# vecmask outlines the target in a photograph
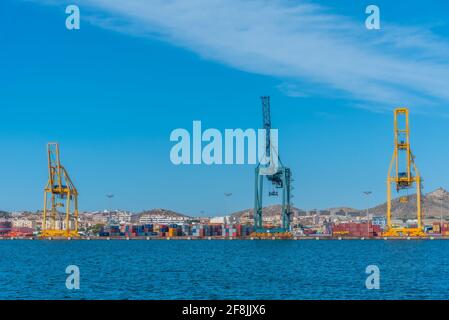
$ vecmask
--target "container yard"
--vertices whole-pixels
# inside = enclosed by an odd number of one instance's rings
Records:
[[[12,227],[10,222],[2,222],[0,225],[0,239],[69,239],[92,240],[96,239],[109,240],[128,240],[132,239],[141,240],[193,240],[197,239],[212,240],[234,239],[251,240],[259,239],[274,240],[308,240],[327,239],[331,240],[354,239],[408,239],[412,238],[408,236],[398,237],[386,237],[383,233],[382,227],[369,222],[347,222],[329,225],[324,229],[327,233],[320,232],[320,230],[307,227],[300,231],[293,232],[286,236],[277,232],[272,232],[269,237],[255,232],[253,225],[234,224],[230,225],[218,224],[154,224],[132,225],[123,225],[105,226],[101,228],[97,234],[87,235],[76,237],[50,237],[42,238],[31,228],[23,228]],[[419,239],[449,239],[449,222],[440,223],[436,222],[432,226],[427,226],[427,234]]]

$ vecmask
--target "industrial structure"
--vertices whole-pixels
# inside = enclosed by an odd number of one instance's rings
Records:
[[[422,223],[421,184],[421,177],[414,160],[415,158],[411,150],[410,145],[409,112],[408,108],[398,108],[394,110],[394,151],[389,168],[387,180],[387,229],[383,236],[425,236]],[[410,199],[406,193],[415,186],[416,192],[416,209],[417,223],[416,227],[404,227],[393,225],[391,217],[392,185],[394,185],[399,196],[399,201],[406,204]]]
[[[271,129],[270,98],[267,96],[260,97],[262,101],[263,121],[263,129],[265,129],[266,138],[264,159],[269,159],[268,163],[259,163],[255,170],[255,195],[254,218],[254,227],[256,233],[283,233],[290,231],[291,201],[291,183],[292,181],[291,170],[283,165],[279,156],[277,145],[273,143],[272,138]],[[282,189],[282,210],[281,214],[282,218],[282,225],[280,228],[268,230],[263,226],[263,188],[264,176],[271,183],[274,189],[267,194],[270,196],[278,196],[276,189]]]
[[[58,143],[48,143],[47,147],[48,157],[48,162],[49,178],[46,186],[44,190],[44,206],[41,235],[43,237],[78,237],[78,193],[65,168],[61,165],[60,158],[59,147]]]

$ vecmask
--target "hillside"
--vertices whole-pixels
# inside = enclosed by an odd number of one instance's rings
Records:
[[[423,212],[423,218],[441,217],[441,208],[443,209],[443,217],[449,217],[449,193],[444,189],[440,188],[422,196]],[[413,212],[416,212],[416,194],[413,194],[408,197],[408,203],[403,203],[399,202],[399,199],[394,199],[392,202],[392,215],[398,218],[402,219],[409,218],[413,218],[414,216]],[[385,215],[386,209],[386,203],[380,205],[370,209],[370,213],[371,213],[377,216]],[[443,200],[443,207],[441,207],[441,199]]]
[[[449,192],[442,188],[436,190],[422,196],[423,210],[423,214],[424,218],[439,218],[441,215],[441,199],[443,199],[443,217],[449,218]],[[397,199],[393,199],[392,204],[392,213],[395,218],[401,219],[414,218],[414,212],[416,212],[416,194],[413,194],[408,197],[408,203],[402,203]],[[325,209],[333,214],[339,211],[350,212],[358,212],[362,215],[366,214],[367,209],[356,209],[348,207],[338,207]],[[375,216],[384,216],[386,212],[386,202],[382,204],[369,209],[369,213]],[[273,205],[264,208],[264,215],[269,216],[280,215],[281,211],[281,205]],[[253,209],[250,208],[245,210],[239,211],[232,214],[232,217],[239,219],[242,217],[247,219],[253,217]],[[296,213],[303,210],[297,208],[293,208],[293,212]]]

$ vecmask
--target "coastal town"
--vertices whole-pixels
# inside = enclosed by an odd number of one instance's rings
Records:
[[[78,229],[81,236],[102,237],[211,237],[245,238],[253,234],[254,218],[252,208],[227,215],[210,217],[203,215],[191,216],[164,209],[153,209],[136,213],[124,210],[108,210],[89,212],[80,212],[78,219]],[[370,209],[360,210],[344,207],[321,210],[316,209],[306,210],[292,208],[291,223],[291,231],[293,235],[300,237],[380,237],[386,225],[386,218],[382,211],[385,206],[381,205]],[[0,237],[6,238],[39,236],[42,225],[42,212],[10,212],[0,211]],[[428,194],[424,198],[424,223],[426,233],[435,236],[449,236],[449,212],[445,206],[444,198],[449,198],[449,193],[442,188]],[[275,228],[281,224],[281,205],[272,205],[264,208],[263,224],[268,229]],[[416,224],[416,220],[408,218],[406,213],[408,209],[397,200],[395,207],[397,219],[393,222],[411,227]],[[57,219],[57,228],[65,228],[64,219]]]

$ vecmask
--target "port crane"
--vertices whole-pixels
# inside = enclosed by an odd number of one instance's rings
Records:
[[[396,108],[394,111],[394,152],[390,164],[387,179],[387,228],[383,235],[386,236],[425,236],[422,223],[422,207],[421,198],[422,180],[418,169],[415,162],[415,158],[411,150],[410,143],[409,112],[408,108]],[[412,228],[404,227],[400,227],[393,225],[391,220],[392,208],[392,186],[396,187],[396,191],[399,195],[399,199],[400,203],[407,203],[409,199],[408,195],[402,194],[415,186],[416,192],[416,205],[417,227]]]
[[[261,96],[263,116],[263,129],[265,129],[265,159],[270,159],[269,164],[263,164],[259,162],[255,170],[255,194],[254,219],[255,233],[260,233],[264,234],[269,232],[274,233],[284,233],[290,231],[291,201],[291,188],[292,177],[291,170],[283,165],[278,153],[277,146],[272,143],[271,134],[270,96]],[[282,224],[280,228],[268,230],[263,227],[263,184],[265,176],[274,188],[274,190],[269,192],[269,196],[278,196],[276,189],[282,189],[282,210],[281,214],[282,220]],[[274,162],[278,165],[273,167]]]
[[[48,162],[49,178],[44,190],[44,207],[41,234],[41,237],[78,237],[78,192],[64,167],[60,163],[59,143],[52,142],[47,144]],[[62,222],[61,216],[64,216],[59,210],[65,210],[65,217]],[[58,221],[60,226],[55,225]]]

